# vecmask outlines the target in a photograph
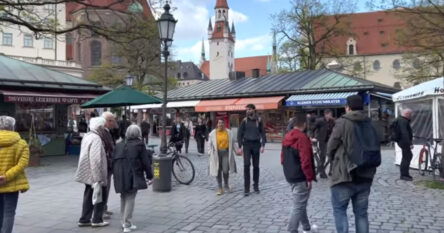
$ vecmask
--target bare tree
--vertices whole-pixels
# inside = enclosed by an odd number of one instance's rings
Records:
[[[335,1],[311,0],[291,0],[291,9],[282,11],[272,17],[274,21],[273,30],[279,35],[282,46],[281,51],[284,55],[279,59],[281,64],[281,69],[286,66],[286,69],[308,69],[313,70],[320,67],[321,62],[324,58],[335,57],[339,55],[343,55],[343,51],[336,47],[331,40],[336,37],[349,34],[348,26],[349,24],[346,20],[344,13],[353,11],[355,5],[354,1],[350,0]],[[289,67],[289,59],[293,59]],[[297,68],[293,66],[297,63]],[[286,55],[290,52],[291,56]]]
[[[120,42],[119,38],[131,31],[135,35],[143,38],[144,34],[139,34],[131,28],[131,24],[126,24],[128,14],[132,14],[118,5],[128,4],[129,0],[119,0],[111,1],[107,4],[103,4],[102,1],[84,0],[0,0],[0,28],[14,25],[29,30],[38,38],[48,35],[59,35],[74,31],[78,31],[89,32],[82,34],[87,35],[95,34],[116,42]],[[57,12],[55,9],[63,7],[69,7],[74,5],[76,9],[81,9],[82,14],[79,14],[79,19],[72,24],[66,24],[56,16]],[[100,17],[100,12],[106,10],[120,19],[121,25],[129,25],[129,27],[114,27],[114,22],[107,22],[104,18]],[[156,4],[161,0],[149,0]]]

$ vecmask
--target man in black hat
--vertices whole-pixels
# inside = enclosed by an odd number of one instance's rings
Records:
[[[263,123],[260,118],[256,115],[255,105],[249,103],[246,107],[246,113],[247,117],[242,121],[238,131],[238,141],[239,149],[238,154],[243,152],[244,164],[244,196],[248,196],[250,192],[250,165],[252,160],[253,168],[253,187],[255,192],[259,194],[259,155],[264,152],[264,146],[266,142],[266,137],[264,128]]]
[[[373,159],[376,152],[380,156],[380,144],[376,132],[370,120],[363,111],[363,103],[362,98],[358,95],[352,95],[347,98],[346,113],[340,118],[336,122],[327,146],[327,154],[333,162],[332,164],[331,187],[331,198],[336,227],[337,232],[348,232],[348,226],[347,209],[348,203],[352,200],[354,214],[356,225],[356,232],[368,233],[369,229],[368,215],[367,211],[371,185],[378,165],[364,166],[357,164],[354,155],[364,153],[367,155],[367,149],[371,149]],[[359,139],[366,139],[364,142]]]

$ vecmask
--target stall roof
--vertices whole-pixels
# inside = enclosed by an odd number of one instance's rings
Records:
[[[372,90],[388,93],[393,93],[399,90],[397,89],[374,82],[354,77],[326,69],[305,71],[280,74],[274,74],[268,75],[258,78],[246,78],[235,80],[222,79],[220,80],[211,80],[193,85],[172,90],[168,92],[168,100],[186,100],[209,99],[228,98],[243,97],[247,96],[251,97],[258,96],[272,96],[296,94],[335,92]]]
[[[105,92],[110,90],[105,88],[100,85],[74,76],[46,68],[36,65],[0,55],[0,86],[3,87],[27,89],[32,88],[51,90],[75,90]]]
[[[412,99],[423,98],[421,97],[440,95],[444,95],[444,77],[443,77],[425,82],[422,83],[393,94],[392,98],[394,102],[404,101]]]

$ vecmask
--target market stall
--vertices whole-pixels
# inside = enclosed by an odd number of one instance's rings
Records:
[[[424,142],[424,138],[444,138],[444,124],[438,119],[444,119],[444,78],[438,78],[433,80],[425,82],[396,93],[393,96],[393,101],[395,102],[396,116],[399,116],[402,110],[408,108],[413,111],[411,122],[411,126],[413,131],[413,135],[420,138],[413,138],[414,148],[412,149],[413,157],[411,164],[411,168],[417,168],[418,164],[418,156]],[[402,151],[397,145],[395,148],[396,157],[395,164],[400,164],[402,156]],[[441,150],[439,145],[438,151]]]

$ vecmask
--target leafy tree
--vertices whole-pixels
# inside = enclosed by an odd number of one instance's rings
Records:
[[[307,69],[312,70],[320,68],[321,61],[325,58],[335,57],[343,54],[342,50],[335,47],[331,40],[336,37],[349,34],[348,28],[349,24],[345,19],[344,12],[351,12],[355,3],[351,0],[336,1],[318,0],[291,0],[291,8],[288,10],[284,10],[277,14],[272,16],[274,22],[273,29],[277,34],[281,36],[280,40],[282,45],[280,49],[281,56],[278,59],[280,63],[280,69],[289,70]]]

